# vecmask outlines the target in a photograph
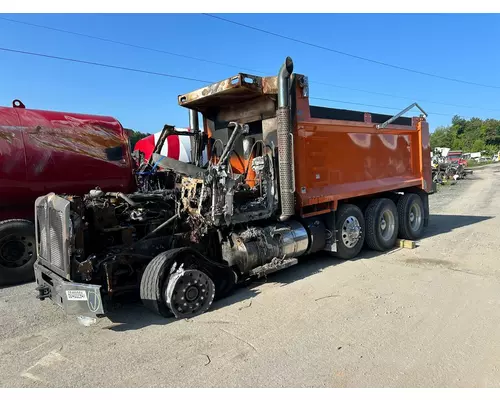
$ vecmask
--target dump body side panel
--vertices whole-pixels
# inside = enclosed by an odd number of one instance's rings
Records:
[[[429,127],[428,122],[424,121],[420,121],[417,126],[419,134],[419,139],[421,146],[420,153],[420,161],[422,181],[422,189],[429,193],[432,189],[432,176],[431,155],[430,138]]]
[[[374,129],[366,129],[344,125],[340,120],[338,125],[321,123],[302,123],[298,125],[297,136],[295,142],[296,172],[296,187],[302,207],[322,202],[338,200],[421,184],[420,176],[419,143],[416,131],[405,131],[390,133],[381,133]]]
[[[427,191],[431,189],[429,135],[427,122],[416,119],[412,126],[390,125],[384,129],[377,129],[376,123],[311,118],[308,99],[299,93],[297,97],[297,114],[294,137],[295,173],[296,182],[295,186],[298,209],[310,206],[327,204],[323,211],[336,209],[338,201],[388,191],[414,187],[418,187]]]

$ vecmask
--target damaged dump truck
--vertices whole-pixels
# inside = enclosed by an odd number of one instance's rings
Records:
[[[70,314],[94,317],[105,314],[108,302],[120,294],[136,291],[147,308],[161,315],[188,318],[207,311],[215,299],[225,296],[240,282],[269,274],[296,264],[301,256],[325,251],[344,259],[356,258],[365,243],[373,250],[384,251],[393,248],[397,238],[416,239],[421,237],[429,218],[428,195],[432,185],[428,126],[424,116],[409,118],[392,116],[310,106],[308,77],[294,73],[292,60],[288,57],[275,77],[263,77],[241,74],[178,97],[179,105],[190,110],[190,132],[180,132],[166,125],[151,157],[136,170],[137,189],[134,193],[106,192],[96,188],[83,197],[51,193],[38,199],[35,206],[38,256],[35,271],[39,299],[49,298]],[[161,156],[157,150],[169,136],[188,134],[193,142],[191,162],[187,163]],[[203,117],[201,130],[198,121],[199,112]],[[204,163],[203,151],[209,156]]]

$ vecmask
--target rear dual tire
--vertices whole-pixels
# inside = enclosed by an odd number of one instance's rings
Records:
[[[379,198],[371,201],[365,211],[366,229],[366,244],[370,249],[378,251],[385,251],[394,248],[398,236],[399,226],[399,219],[397,207],[392,200],[385,198]]]
[[[357,256],[362,249],[365,239],[365,218],[360,208],[352,204],[343,204],[338,207],[336,215],[335,232],[336,242],[337,244],[336,257],[343,259],[351,259]]]
[[[412,193],[408,193],[401,197],[397,206],[399,222],[399,237],[403,239],[414,240],[421,238],[423,236],[424,228],[424,209],[423,202],[420,196]]]
[[[365,211],[366,229],[366,242],[368,247],[377,251],[385,251],[394,247],[398,238],[410,240],[415,240],[423,237],[424,227],[424,208],[422,198],[417,194],[411,193],[407,193],[400,198],[396,206],[392,200],[385,198],[376,199],[372,200]]]
[[[365,242],[369,248],[378,251],[385,251],[394,247],[397,239],[399,227],[398,219],[398,211],[393,201],[385,198],[379,198],[371,201],[363,214],[360,208],[352,204],[341,204],[337,210],[335,231],[337,247],[336,256],[342,259],[351,259],[357,256],[360,252]]]

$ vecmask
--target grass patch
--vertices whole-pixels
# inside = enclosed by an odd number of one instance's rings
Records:
[[[495,163],[493,161],[479,162],[478,162],[474,160],[468,160],[468,164],[467,168],[473,168],[487,165]]]

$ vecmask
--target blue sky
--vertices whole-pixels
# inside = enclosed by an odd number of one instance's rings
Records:
[[[500,110],[500,89],[472,86],[419,75],[389,68],[299,44],[196,14],[130,14],[126,15],[92,14],[55,15],[5,14],[5,17],[202,58],[247,68],[234,68],[206,63],[13,23],[0,20],[0,47],[43,53],[215,81],[253,69],[275,74],[286,56],[293,57],[296,72],[306,74],[311,81],[326,82],[336,85],[413,98],[428,112],[455,115],[500,118],[500,112],[427,103],[433,101]],[[500,38],[500,15],[364,14],[225,14],[227,18],[310,42],[381,61],[454,78],[500,86],[499,68],[500,54],[496,49]],[[9,106],[14,98],[19,98],[30,108],[110,115],[120,120],[125,127],[146,132],[157,132],[167,123],[182,127],[187,126],[187,111],[177,105],[177,95],[202,87],[200,83],[4,52],[0,51],[0,105]],[[412,100],[382,96],[310,83],[310,96],[404,109]],[[311,100],[311,104],[392,114],[395,110]],[[429,115],[431,129],[451,123],[451,116]]]

